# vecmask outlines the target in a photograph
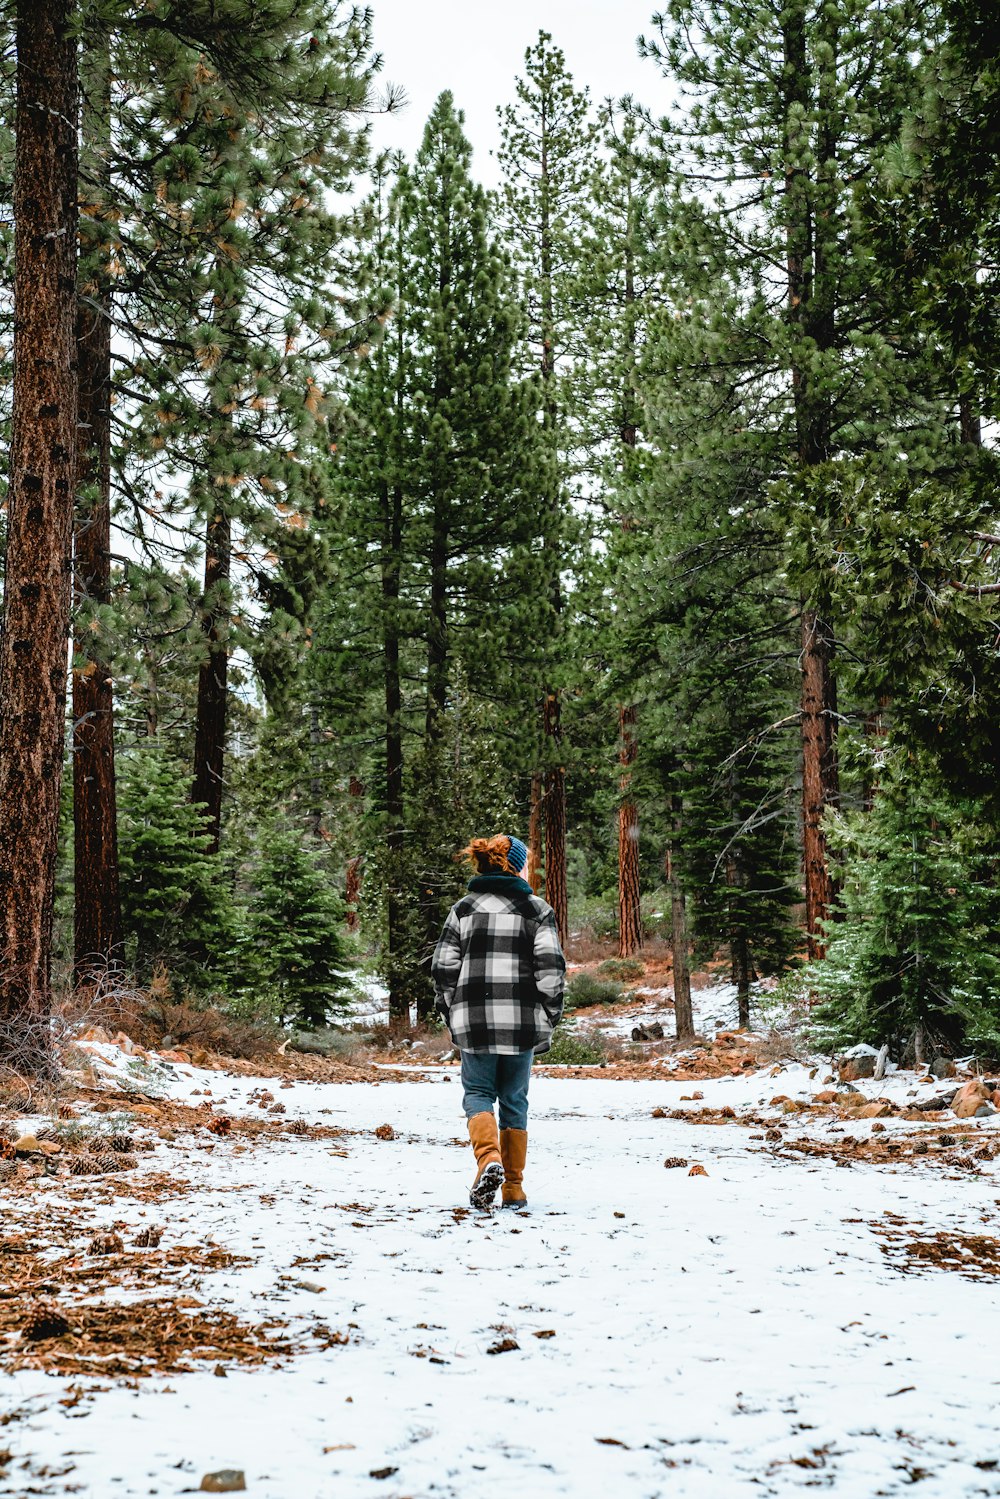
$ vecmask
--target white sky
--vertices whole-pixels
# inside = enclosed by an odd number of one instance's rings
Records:
[[[374,149],[400,149],[412,157],[437,95],[449,87],[466,117],[466,130],[474,149],[473,175],[490,187],[497,183],[496,163],[490,154],[499,142],[496,107],[512,100],[515,77],[523,71],[524,52],[544,28],[563,51],[577,87],[588,86],[594,102],[631,93],[659,114],[667,109],[666,85],[654,62],[639,60],[635,38],[651,31],[650,19],[658,0],[509,0],[501,7],[478,0],[373,0],[375,47],[385,56],[381,79],[404,87],[409,103],[399,114],[375,120],[373,140]]]

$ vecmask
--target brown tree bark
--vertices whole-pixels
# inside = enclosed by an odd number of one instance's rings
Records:
[[[671,898],[673,977],[676,1034],[678,1041],[685,1042],[693,1040],[695,1034],[691,996],[689,944],[685,895],[678,873],[677,848],[682,825],[678,799],[670,798],[673,804],[672,819],[673,842],[668,849],[666,860],[666,872]]]
[[[544,780],[543,814],[545,838],[545,898],[554,913],[560,942],[565,949],[568,937],[568,896],[566,850],[566,831],[567,821],[565,768],[556,764],[546,772]],[[558,754],[561,740],[560,702],[558,693],[554,691],[546,695],[544,710],[545,733],[554,753]]]
[[[404,895],[400,886],[404,833],[404,802],[401,675],[400,666],[399,604],[400,600],[403,498],[400,490],[386,486],[381,490],[382,550],[381,573],[382,602],[385,775],[386,842],[388,863],[387,882],[387,978],[389,989],[389,1022],[394,1030],[409,1025],[409,997],[403,978],[402,956],[404,948]]]
[[[834,891],[829,865],[823,819],[826,808],[838,799],[838,784],[834,731],[833,690],[830,669],[830,642],[824,623],[813,610],[803,610],[801,622],[801,664],[802,678],[801,711],[803,829],[803,856],[805,883],[807,940],[810,959],[821,957],[825,951],[823,924],[830,912]]]
[[[359,920],[357,906],[361,888],[361,875],[362,857],[358,855],[353,857],[347,864],[345,881],[346,924],[349,931],[354,932],[358,929]]]
[[[732,980],[737,989],[738,1015],[738,1024],[741,1029],[750,1029],[750,1003],[751,967],[749,945],[745,931],[738,929],[732,933],[730,945],[731,949]]]
[[[16,139],[13,188],[15,271],[14,379],[6,567],[0,652],[0,1056],[20,1067],[44,1070],[50,1065],[51,940],[67,686],[72,519],[75,482],[77,403],[75,328],[77,231],[77,43],[71,31],[73,0],[18,0],[15,12],[17,68]]]
[[[634,704],[619,706],[620,745],[619,760],[621,764],[618,854],[619,957],[628,957],[641,950],[643,942],[640,895],[639,827],[638,808],[632,790],[632,768],[637,756],[636,732],[637,710]],[[624,377],[621,383],[618,425],[623,457],[623,478],[627,484],[637,442],[637,403],[634,379],[636,358],[635,289],[635,251],[632,237],[634,204],[630,179],[627,207],[627,230],[624,246],[624,290],[625,318]],[[623,515],[621,523],[623,532],[627,533],[634,527],[631,518]]]
[[[76,320],[79,399],[74,589],[77,609],[109,604],[111,596],[111,504],[110,497],[111,395],[111,324],[108,227],[105,221],[110,133],[110,62],[107,35],[90,37],[84,54],[81,164],[92,227],[80,268]],[[121,960],[123,937],[119,888],[112,676],[99,627],[77,630],[73,679],[74,933],[74,974],[77,985],[98,984]]]
[[[203,805],[205,830],[209,836],[208,852],[217,852],[220,846],[228,701],[228,640],[230,617],[229,581],[231,569],[231,519],[226,512],[209,515],[206,528],[204,583],[202,625],[206,640],[207,656],[199,671],[196,717],[192,802]]]
[[[525,876],[533,891],[537,894],[540,882],[542,861],[542,778],[540,772],[536,771],[531,775],[530,792],[530,804],[528,838],[528,855]]]
[[[827,184],[810,183],[802,159],[801,144],[796,138],[803,112],[811,108],[811,77],[808,65],[806,6],[798,0],[782,16],[786,87],[785,176],[788,325],[808,349],[827,350],[835,341],[836,274],[832,265],[829,239],[834,223]],[[803,867],[809,956],[821,957],[825,949],[821,927],[830,914],[834,891],[823,824],[825,810],[838,801],[839,787],[836,753],[836,688],[832,667],[834,647],[833,630],[814,608],[803,603],[801,619],[801,701]],[[831,417],[828,394],[818,388],[808,365],[795,354],[792,361],[791,380],[797,463],[804,472],[830,457]],[[834,154],[835,144],[828,132],[819,149],[824,161]],[[822,117],[828,122],[832,113],[828,106]]]
[[[629,957],[642,950],[643,940],[640,895],[639,839],[638,809],[632,790],[632,767],[637,755],[635,732],[637,713],[635,705],[622,705],[619,710],[620,734],[619,762],[621,767],[620,784],[621,797],[618,816],[618,875],[619,957]]]

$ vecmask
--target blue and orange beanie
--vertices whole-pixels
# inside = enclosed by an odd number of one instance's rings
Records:
[[[503,873],[520,875],[527,862],[528,849],[522,841],[510,835],[497,835],[491,838],[476,838],[456,856],[460,859],[465,858],[481,873]]]

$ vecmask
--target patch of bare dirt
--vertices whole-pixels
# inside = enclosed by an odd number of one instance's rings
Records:
[[[885,1222],[875,1222],[870,1225],[876,1235],[884,1241],[880,1247],[892,1264],[903,1273],[922,1273],[934,1269],[950,1270],[972,1280],[990,1280],[1000,1276],[1000,1239],[988,1235],[943,1231],[930,1233],[906,1222],[897,1215],[887,1213]]]

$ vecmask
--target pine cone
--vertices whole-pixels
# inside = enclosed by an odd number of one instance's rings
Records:
[[[74,1176],[80,1176],[99,1173],[100,1169],[97,1157],[82,1155],[71,1160],[69,1166],[69,1175]]]
[[[150,1226],[140,1230],[133,1240],[134,1246],[142,1248],[158,1248],[163,1231],[159,1228]]]
[[[19,1135],[19,1131],[16,1131],[12,1126],[5,1124],[0,1124],[0,1141],[9,1141],[13,1142]]]
[[[0,1138],[0,1160],[5,1161],[13,1161],[17,1155],[14,1146],[14,1141],[8,1137]]]
[[[220,1115],[213,1118],[209,1123],[207,1127],[210,1132],[218,1136],[226,1136],[230,1134],[232,1129],[232,1119],[224,1115]]]
[[[58,1139],[58,1133],[55,1127],[51,1124],[45,1124],[34,1131],[36,1139],[41,1140],[52,1141]]]
[[[92,1255],[110,1255],[124,1252],[124,1245],[120,1236],[113,1232],[106,1232],[95,1235],[88,1247],[87,1254]]]
[[[299,1135],[307,1135],[309,1127],[305,1121],[301,1119],[295,1119],[289,1125],[289,1131],[294,1134]]]
[[[88,1147],[89,1151],[95,1154],[105,1154],[112,1148],[110,1136],[105,1134],[96,1134],[88,1141]]]
[[[69,1330],[69,1324],[58,1307],[50,1303],[37,1303],[30,1307],[21,1328],[22,1336],[29,1341],[38,1341],[64,1336]]]
[[[120,1132],[109,1135],[109,1146],[112,1152],[130,1154],[135,1148],[133,1136],[127,1133]]]
[[[58,1117],[66,1119],[77,1117],[76,1111],[71,1104],[61,1104],[58,1108]]]
[[[259,1095],[258,1103],[261,1108],[265,1108],[269,1105],[274,1102],[274,1095],[266,1090]]]
[[[10,1180],[16,1177],[18,1169],[15,1161],[4,1159],[0,1161],[0,1182]]]
[[[382,1140],[394,1140],[396,1137],[396,1133],[393,1127],[389,1124],[383,1124],[376,1128],[375,1133],[376,1137]]]
[[[283,1115],[286,1111],[286,1107],[283,1103],[275,1102],[269,1106],[268,1112],[273,1115]]]
[[[94,1158],[100,1172],[105,1173],[135,1169],[139,1162],[135,1155],[127,1153],[110,1153]]]

